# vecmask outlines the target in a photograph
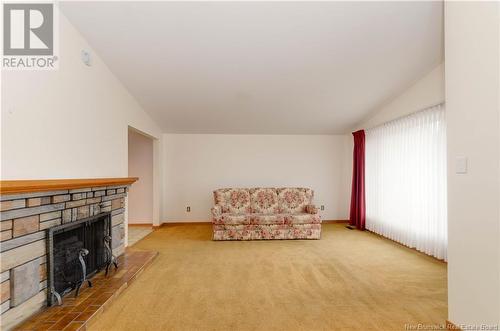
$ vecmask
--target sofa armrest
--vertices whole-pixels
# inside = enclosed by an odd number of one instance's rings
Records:
[[[318,208],[313,204],[308,204],[310,205],[306,205],[305,209],[306,213],[311,214],[317,214],[318,212]]]
[[[222,215],[222,207],[220,205],[216,205],[212,207],[211,210],[212,215],[214,218]]]

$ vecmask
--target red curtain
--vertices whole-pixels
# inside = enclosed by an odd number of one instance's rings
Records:
[[[365,230],[365,134],[364,130],[360,130],[353,133],[354,140],[353,159],[352,190],[351,194],[350,217],[350,224],[360,230]]]

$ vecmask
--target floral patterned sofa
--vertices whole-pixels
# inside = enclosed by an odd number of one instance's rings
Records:
[[[214,191],[215,205],[212,209],[213,223],[213,240],[250,240],[273,239],[320,239],[321,233],[321,219],[317,209],[312,203],[313,191],[307,188],[227,188]]]

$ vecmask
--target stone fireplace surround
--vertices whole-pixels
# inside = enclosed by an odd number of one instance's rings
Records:
[[[138,178],[115,178],[113,179],[24,181],[2,181],[0,188],[0,252],[1,268],[0,273],[1,329],[10,329],[43,308],[47,303],[47,265],[46,230],[55,226],[76,221],[105,212],[111,212],[113,254],[117,256],[123,254],[125,247],[124,237],[125,201],[129,186]]]

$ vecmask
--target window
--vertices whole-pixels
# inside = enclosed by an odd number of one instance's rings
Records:
[[[366,179],[366,228],[374,232],[435,257],[446,260],[447,236],[447,195],[446,150],[446,126],[444,106],[439,105],[366,131],[365,175]]]

